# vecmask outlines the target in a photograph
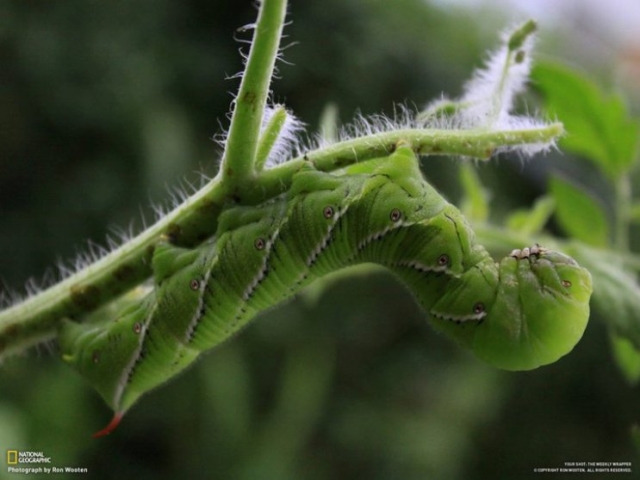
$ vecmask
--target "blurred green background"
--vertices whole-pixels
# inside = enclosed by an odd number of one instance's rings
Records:
[[[5,449],[43,451],[57,465],[88,467],[88,478],[293,479],[456,479],[537,478],[534,467],[564,467],[564,462],[631,461],[640,470],[629,429],[640,420],[638,388],[627,385],[611,360],[605,326],[593,317],[584,338],[572,354],[553,365],[525,373],[502,372],[485,365],[430,330],[408,292],[389,275],[379,273],[334,281],[317,298],[308,294],[262,316],[239,336],[212,352],[175,381],[148,395],[127,415],[116,433],[96,441],[89,436],[108,422],[111,414],[94,392],[56,358],[56,345],[44,345],[26,356],[5,361],[0,372],[0,479],[6,476]],[[166,202],[169,189],[215,173],[221,148],[210,138],[228,126],[227,112],[242,64],[238,51],[249,47],[235,40],[250,38],[237,28],[255,21],[254,2],[247,0],[167,0],[32,2],[6,0],[0,4],[0,39],[3,56],[0,90],[0,288],[19,292],[31,276],[46,284],[57,277],[56,263],[72,264],[78,253],[88,251],[87,241],[104,245],[106,236],[116,231],[138,231],[153,218],[151,205]],[[498,42],[498,32],[515,17],[488,7],[468,11],[445,1],[393,0],[291,0],[285,63],[279,63],[273,98],[285,104],[314,130],[328,101],[338,105],[342,122],[358,113],[392,113],[396,101],[420,106],[444,92],[456,96],[471,72]],[[605,198],[608,193],[596,171],[558,152],[528,161],[506,157],[478,166],[480,177],[491,190],[495,222],[509,209],[526,207],[545,190],[549,170],[568,172]],[[612,56],[581,50],[543,22],[540,55],[573,62],[609,84],[625,85]],[[422,161],[428,178],[454,202],[458,200],[457,159],[427,158]],[[536,110],[535,96],[529,95],[529,109]]]

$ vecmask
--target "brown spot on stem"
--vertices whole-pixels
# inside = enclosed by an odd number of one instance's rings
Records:
[[[242,99],[242,101],[247,103],[251,106],[252,110],[255,109],[256,96],[255,92],[250,91],[245,93]]]
[[[122,265],[116,269],[113,275],[115,279],[119,282],[126,283],[134,277],[135,273],[134,268],[129,265]]]
[[[92,285],[86,286],[76,285],[70,288],[70,294],[72,302],[83,311],[92,311],[99,305],[100,295],[100,289]]]
[[[10,341],[14,338],[18,337],[20,330],[20,326],[17,324],[12,324],[5,328],[3,336],[4,337],[8,340],[4,340],[3,341],[1,345],[1,349],[4,349],[6,345],[6,341],[9,340]]]
[[[167,237],[171,243],[177,243],[182,233],[182,229],[179,225],[175,223],[170,223],[167,227],[164,233]]]
[[[197,210],[199,214],[205,215],[209,215],[217,213],[221,210],[221,206],[219,203],[209,200],[203,200],[199,205]]]

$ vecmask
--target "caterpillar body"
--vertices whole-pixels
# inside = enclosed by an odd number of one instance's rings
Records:
[[[282,302],[319,277],[336,270],[368,261],[387,267],[406,284],[430,318],[435,329],[458,341],[490,364],[508,370],[525,370],[552,363],[570,351],[582,336],[588,319],[591,276],[566,255],[536,246],[514,251],[497,264],[482,246],[475,243],[473,232],[458,210],[423,179],[416,156],[408,146],[400,145],[393,154],[381,161],[364,163],[339,174],[323,173],[308,166],[295,175],[289,192],[260,206],[228,208],[220,217],[215,242],[193,249],[182,249],[163,242],[156,247],[153,259],[154,289],[142,300],[124,308],[115,318],[95,324],[64,321],[58,335],[63,357],[93,385],[115,413],[113,421],[96,436],[109,433],[141,395],[170,379],[192,363],[201,353],[223,342],[260,312]]]

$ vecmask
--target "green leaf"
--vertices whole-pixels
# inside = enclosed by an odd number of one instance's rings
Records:
[[[583,75],[564,66],[550,63],[541,63],[536,66],[532,73],[533,86],[542,92],[545,98],[548,114],[563,122],[568,133],[559,143],[562,148],[584,156],[595,163],[610,179],[615,180],[629,171],[637,157],[639,130],[640,124],[628,115],[624,102],[618,94],[606,94],[593,82],[587,79]]]
[[[563,251],[575,259],[579,264],[588,269],[592,276],[593,290],[591,304],[616,335],[627,339],[632,342],[636,349],[640,352],[640,287],[637,282],[636,276],[626,270],[628,259],[610,250],[596,249],[578,242],[572,242],[564,246]]]
[[[483,222],[487,220],[489,211],[488,202],[488,193],[483,187],[475,169],[468,163],[462,163],[460,170],[460,179],[464,194],[462,199],[460,208],[464,215],[472,222]]]
[[[588,194],[574,185],[558,176],[553,176],[550,180],[550,191],[556,203],[556,217],[559,224],[566,234],[592,246],[604,247],[608,244],[609,234],[609,226],[603,208]]]
[[[612,333],[611,338],[612,347],[615,360],[628,382],[633,385],[637,383],[640,378],[640,351],[630,340]]]
[[[629,214],[630,216],[630,220],[635,223],[640,223],[640,203],[634,203],[631,207]]]
[[[555,209],[555,200],[550,196],[546,195],[537,199],[532,208],[528,210],[518,210],[512,213],[507,219],[506,224],[509,229],[522,234],[530,236],[539,233],[548,221]]]

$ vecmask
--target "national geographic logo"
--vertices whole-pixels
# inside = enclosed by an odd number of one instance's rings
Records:
[[[51,464],[51,457],[46,457],[42,451],[27,451],[11,450],[7,450],[7,464],[10,465],[35,464]]]
[[[70,473],[88,473],[88,468],[84,467],[66,466],[57,466],[51,465],[52,461],[51,457],[47,456],[41,451],[6,450],[7,471],[10,474],[32,475]]]

